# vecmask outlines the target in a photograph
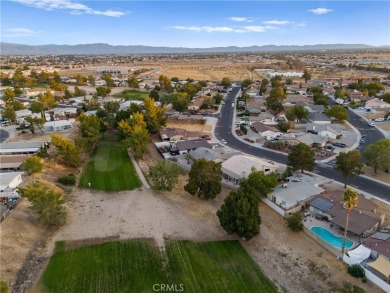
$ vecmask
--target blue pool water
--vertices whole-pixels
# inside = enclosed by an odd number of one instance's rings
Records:
[[[311,230],[313,232],[316,234],[331,245],[339,249],[343,248],[342,247],[343,237],[340,237],[335,235],[326,229],[321,227],[312,227]],[[348,248],[352,247],[353,243],[353,242],[347,239],[346,242],[345,247]]]

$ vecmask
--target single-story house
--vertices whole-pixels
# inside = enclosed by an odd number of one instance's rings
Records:
[[[365,240],[363,243],[364,246],[372,250],[372,251],[371,255],[376,258],[379,254],[390,260],[390,225],[389,225],[385,227],[384,227],[379,231],[375,233]]]
[[[325,146],[327,140],[317,135],[311,133],[307,133],[296,137],[296,139],[299,143],[303,143],[311,147],[316,147],[320,146],[321,147]]]
[[[342,134],[341,128],[339,125],[331,124],[320,124],[308,123],[306,126],[306,130],[307,132],[316,133],[322,138],[335,139],[340,135]]]
[[[0,155],[10,155],[29,154],[36,154],[39,150],[45,146],[45,142],[41,141],[26,141],[22,142],[12,142],[2,143],[0,146]]]
[[[0,173],[0,197],[13,197],[18,196],[18,195],[15,190],[22,182],[22,176],[23,172],[8,172],[4,173]]]
[[[243,155],[235,155],[230,158],[222,163],[221,169],[223,173],[223,179],[232,183],[235,185],[239,185],[240,180],[247,177],[251,172],[254,167],[257,171],[261,171],[267,175],[274,172],[276,173],[280,173],[284,171],[282,167],[272,162],[266,161],[262,159],[254,157]]]
[[[326,110],[325,109],[324,105],[305,105],[305,108],[310,112],[317,112],[322,113]]]
[[[186,131],[185,129],[175,128],[166,128],[160,130],[159,134],[162,141],[176,141],[188,139],[199,139],[202,134],[198,132],[196,132]]]
[[[323,179],[319,177],[315,177],[303,174],[296,173],[292,176],[286,178],[287,182],[276,187],[267,197],[270,201],[284,209],[288,214],[293,208],[295,212],[296,211],[300,211],[307,201],[313,197],[321,193],[325,190],[318,186],[319,184],[323,183]]]
[[[350,211],[348,231],[358,236],[364,236],[366,237],[376,232],[381,222],[381,217],[375,213],[377,206],[373,203],[365,198],[363,194],[358,194],[358,206]],[[344,191],[342,190],[336,190],[331,192],[327,192],[319,195],[313,199],[308,203],[310,211],[314,214],[324,216],[341,230],[345,230],[346,220],[346,211],[342,202]]]
[[[32,115],[32,111],[31,111],[27,109],[23,109],[21,110],[15,111],[16,117],[16,119],[19,119],[29,117]]]
[[[69,130],[73,128],[72,123],[68,120],[60,120],[58,121],[49,121],[44,123],[44,131],[46,132],[61,131],[65,131]]]
[[[172,144],[171,145],[170,153],[173,154],[183,154],[188,153],[192,150],[194,150],[200,147],[206,148],[208,149],[212,149],[212,147],[207,141],[202,139],[197,139],[199,140],[189,140],[177,141],[176,143]]]
[[[276,140],[281,142],[285,145],[288,146],[286,145],[292,146],[297,144],[300,143],[297,139],[297,136],[299,135],[292,133],[284,133],[276,138]]]
[[[193,159],[193,160],[197,160],[201,158],[203,158],[207,160],[208,161],[214,161],[216,160],[216,156],[208,149],[203,147],[199,147],[199,148],[190,151],[189,153]]]
[[[381,99],[375,98],[367,101],[365,105],[366,108],[379,108],[383,109],[386,108],[390,108],[390,104],[386,102],[385,102]]]
[[[271,126],[263,124],[264,123],[259,122],[255,122],[251,124],[251,128],[261,136],[264,137],[276,136],[277,134],[281,134],[279,130]]]
[[[312,123],[319,124],[329,124],[331,123],[331,119],[327,115],[323,113],[313,112],[309,112],[307,120]]]
[[[29,97],[33,96],[37,96],[41,94],[45,94],[47,92],[51,92],[49,93],[54,94],[55,91],[49,88],[35,88],[33,89],[28,89],[24,90],[24,94]]]
[[[131,104],[135,104],[139,106],[142,106],[144,104],[143,101],[129,100],[131,101],[126,101],[122,103],[120,103],[120,109],[118,110],[124,111],[122,110],[127,110],[130,106]]]
[[[1,155],[0,158],[0,169],[3,170],[12,170],[16,171],[16,170],[20,169],[25,160],[27,159],[28,155]]]

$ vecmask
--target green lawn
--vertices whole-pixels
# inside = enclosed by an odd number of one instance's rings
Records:
[[[92,152],[88,163],[81,177],[79,187],[84,188],[89,188],[89,183],[91,183],[91,188],[93,189],[109,191],[132,190],[140,186],[140,181],[134,167],[131,162],[126,150],[122,146],[120,142],[116,140],[113,136],[105,135],[100,143]]]
[[[166,246],[171,271],[174,278],[173,283],[183,283],[186,292],[265,292],[269,293],[277,292],[276,287],[260,270],[238,241],[191,242],[189,241],[169,241]]]
[[[177,289],[183,288],[185,292],[205,292],[209,293],[218,292],[265,292],[270,293],[277,292],[275,285],[263,275],[257,266],[238,241],[223,241],[196,243],[187,241],[167,241],[166,246],[167,257],[160,251],[151,239],[137,239],[133,240],[113,242],[64,250],[65,245],[62,241],[56,244],[56,251],[39,281],[38,287],[40,292],[78,292],[153,292],[153,284],[163,284],[176,285]]]
[[[127,100],[138,100],[142,101],[149,96],[149,92],[140,91],[134,90],[126,90],[122,92],[114,95],[115,97],[120,98]]]
[[[38,286],[40,292],[61,293],[72,293],[95,292],[113,293],[124,292],[151,292],[154,283],[166,283],[165,273],[162,268],[163,260],[159,250],[151,239],[138,239],[129,241],[111,242],[97,245],[81,247],[68,250],[63,249],[64,243],[56,243],[56,250],[40,280]]]

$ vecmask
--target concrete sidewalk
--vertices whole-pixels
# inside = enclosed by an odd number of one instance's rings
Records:
[[[144,176],[141,170],[132,153],[128,150],[128,154],[131,160],[132,164],[133,164],[138,175],[141,181],[146,189],[150,189],[151,188]]]

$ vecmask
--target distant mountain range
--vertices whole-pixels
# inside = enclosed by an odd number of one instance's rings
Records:
[[[327,50],[369,49],[380,48],[387,48],[390,46],[376,47],[363,44],[329,44],[307,45],[299,46],[295,45],[287,46],[283,46],[269,45],[259,46],[239,47],[235,46],[223,47],[201,48],[167,47],[162,47],[135,45],[126,46],[122,45],[115,46],[103,43],[84,44],[72,45],[55,45],[51,44],[45,45],[27,45],[0,42],[0,49],[1,55],[55,55],[78,54],[147,54],[170,53],[210,53],[243,52],[300,51]]]

